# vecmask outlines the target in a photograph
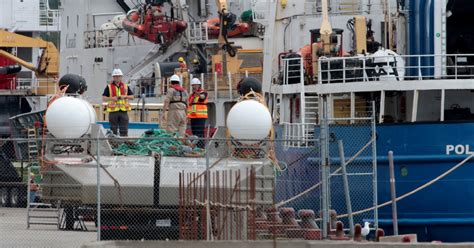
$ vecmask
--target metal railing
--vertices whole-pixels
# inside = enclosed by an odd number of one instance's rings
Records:
[[[381,81],[425,80],[460,79],[465,79],[474,78],[474,54],[444,54],[442,55],[407,55],[370,56],[342,57],[320,58],[318,61],[318,83],[335,83],[358,82]],[[434,61],[447,61],[445,65],[439,64]]]
[[[298,83],[300,83],[304,81],[304,74],[303,61],[301,57],[298,57],[294,58],[286,58],[282,59],[283,65],[283,85],[293,84]]]
[[[314,132],[315,124],[307,123],[282,123],[284,128],[283,134],[284,144],[285,147],[313,147],[315,140]]]
[[[224,74],[220,73],[207,73],[197,74],[187,73],[187,75],[182,75],[183,86],[190,92],[193,90],[190,84],[191,79],[196,77],[200,79],[202,83],[202,88],[209,92],[209,100],[225,99],[236,100],[238,97],[236,93],[237,85],[242,78],[249,77],[253,77],[260,81],[262,77],[262,73],[252,73],[245,71],[247,72],[231,73]],[[130,83],[136,93],[140,95],[144,95],[147,97],[155,97],[164,95],[169,87],[169,83],[166,77],[158,78],[149,77],[136,80],[131,80]]]
[[[60,11],[58,10],[53,10],[42,9],[40,12],[39,22],[40,26],[58,27],[59,30],[60,24]]]
[[[53,79],[48,79],[50,80],[45,79],[29,78],[14,78],[5,80],[9,86],[6,90],[12,93],[17,92],[21,92],[38,95],[48,95],[57,93],[57,89],[56,84],[53,84]]]
[[[196,44],[205,43],[209,40],[207,24],[206,22],[191,22],[189,25],[188,31],[188,35],[189,41],[191,44]]]
[[[109,29],[105,30],[100,30],[84,31],[84,49],[98,48],[113,47],[125,46],[148,45],[151,43],[149,42],[138,38],[133,40],[130,35],[126,32],[121,29]]]

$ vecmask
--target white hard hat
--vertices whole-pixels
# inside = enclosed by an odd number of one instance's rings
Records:
[[[191,85],[201,85],[201,81],[197,78],[193,78],[191,81]]]
[[[112,76],[123,76],[123,73],[121,69],[114,69],[112,73]]]
[[[171,76],[170,81],[171,82],[181,82],[180,77],[177,75],[175,74]]]

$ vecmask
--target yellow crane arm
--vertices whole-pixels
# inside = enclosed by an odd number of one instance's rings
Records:
[[[19,64],[33,71],[36,71],[36,66],[17,57],[3,50],[0,50],[0,56],[2,56],[14,61]]]
[[[35,71],[37,76],[57,76],[59,73],[59,53],[56,47],[52,42],[48,42],[38,38],[33,38],[10,32],[4,30],[0,30],[0,47],[22,47],[31,48],[36,47],[44,49],[38,62],[38,66],[35,66],[7,52],[0,50],[0,54],[13,60],[25,67],[31,70]]]

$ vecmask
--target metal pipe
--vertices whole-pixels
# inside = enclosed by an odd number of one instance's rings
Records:
[[[327,193],[328,195],[327,189],[328,190],[327,186],[328,182],[327,169],[328,164],[327,143],[327,139],[326,135],[327,131],[327,96],[323,95],[323,112],[321,130],[321,137],[320,135],[321,143],[321,171],[322,177],[321,175],[322,185],[322,225],[321,223],[323,233],[322,234],[322,239],[327,239],[328,235],[328,228],[327,224],[329,219],[328,212],[328,202]]]
[[[100,241],[101,239],[101,227],[102,229],[101,222],[101,198],[100,179],[100,132],[98,132],[97,137],[97,193],[97,228],[97,240]]]
[[[376,127],[375,106],[375,101],[372,101],[372,107],[373,111],[371,125],[372,123],[372,140],[374,141],[372,144],[372,155],[373,175],[373,189],[374,207],[378,205],[377,182],[377,163],[376,142]],[[374,213],[374,225],[376,231],[378,227],[378,208],[375,208]]]
[[[342,175],[343,183],[345,198],[346,206],[348,217],[350,233],[351,237],[355,236],[354,235],[354,223],[353,219],[352,210],[351,200],[349,186],[347,175],[346,165],[345,158],[344,149],[342,140],[338,141],[339,150],[340,162],[342,170]]]
[[[394,166],[394,162],[393,151],[389,151],[388,154],[389,165],[390,179],[390,187],[392,206],[392,217],[393,225],[394,235],[398,235],[398,219],[397,212],[396,191],[395,183]]]
[[[206,230],[206,239],[207,241],[211,240],[210,217],[210,203],[209,199],[210,193],[210,179],[209,150],[209,141],[207,141],[206,144],[205,156],[206,162],[206,178],[205,183],[206,193],[207,199],[205,199],[206,205],[206,223],[207,221]],[[209,126],[208,128],[208,138],[209,136]]]

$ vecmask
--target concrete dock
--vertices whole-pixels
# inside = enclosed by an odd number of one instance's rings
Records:
[[[26,228],[26,209],[4,208],[0,208],[0,247],[59,247],[63,248],[74,247],[89,248],[136,247],[149,248],[153,247],[170,248],[251,248],[255,247],[262,248],[323,248],[327,247],[342,248],[349,248],[353,247],[357,248],[368,247],[393,248],[409,248],[441,247],[474,248],[474,243],[438,244],[430,243],[416,243],[412,244],[394,243],[383,243],[327,241],[306,241],[302,240],[294,241],[283,240],[271,241],[217,241],[213,242],[179,241],[96,241],[97,235],[92,226],[87,226],[91,231],[63,231],[59,230],[54,226],[33,226],[29,229]]]
[[[84,244],[95,241],[97,237],[96,232],[92,231],[65,231],[57,230],[56,226],[33,226],[29,229],[27,229],[26,218],[26,209],[8,208],[0,208],[0,247],[59,247],[63,248],[70,247],[79,247]]]

